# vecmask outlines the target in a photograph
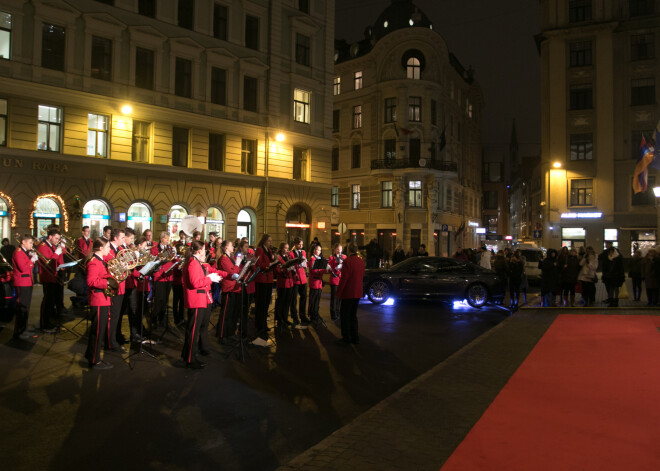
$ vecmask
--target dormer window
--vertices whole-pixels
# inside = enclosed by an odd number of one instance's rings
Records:
[[[420,60],[416,57],[409,57],[406,63],[407,77],[408,79],[419,80],[421,79],[421,64]]]

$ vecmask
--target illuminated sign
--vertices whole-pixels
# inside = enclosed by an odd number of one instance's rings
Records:
[[[118,217],[119,222],[126,222],[126,213],[120,213],[119,212]]]
[[[590,212],[578,213],[573,212],[569,213],[562,213],[561,216],[562,219],[594,219],[601,218],[603,214],[602,212]]]
[[[486,234],[486,228],[483,228],[477,227],[475,231],[475,233],[480,234]]]
[[[287,223],[286,222],[285,227],[290,228],[301,228],[306,229],[310,228],[310,225],[309,224],[297,223]]]
[[[100,220],[109,220],[111,216],[107,215],[89,214],[83,214],[83,219]]]
[[[128,220],[130,221],[143,222],[151,222],[152,220],[152,218],[147,216],[128,216]]]
[[[479,225],[479,223],[470,221],[468,221],[468,226],[473,227],[478,227]]]
[[[503,238],[506,240],[513,240],[513,237],[509,235],[508,235]]]
[[[169,218],[169,222],[181,222],[183,218],[171,217]]]
[[[0,211],[0,216],[7,216],[7,211]]]
[[[326,223],[324,221],[321,221],[317,222],[317,228],[320,229],[325,229],[326,227]]]
[[[206,222],[206,223],[211,224],[224,224],[224,220],[208,219],[207,217]]]
[[[60,218],[61,216],[60,214],[56,213],[38,213],[36,212],[32,215],[36,218]]]

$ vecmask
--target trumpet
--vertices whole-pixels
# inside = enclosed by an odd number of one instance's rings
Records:
[[[56,278],[58,283],[64,286],[65,282],[58,277],[58,273],[56,268],[54,268],[51,264],[52,259],[48,259],[36,249],[29,251],[31,259],[36,255],[38,259],[39,266],[43,268],[47,273]],[[20,233],[15,233],[14,237],[20,248],[22,238]]]

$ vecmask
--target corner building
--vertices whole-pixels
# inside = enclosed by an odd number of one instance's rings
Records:
[[[535,225],[534,230],[542,230],[542,243],[546,247],[574,246],[592,246],[597,253],[603,250],[605,242],[610,241],[628,258],[636,248],[653,247],[657,242],[657,214],[653,187],[660,185],[657,171],[649,166],[648,191],[634,194],[631,183],[640,153],[641,138],[650,139],[660,118],[657,96],[657,85],[660,80],[660,64],[657,57],[660,46],[660,2],[656,0],[542,0],[541,5],[541,33],[538,38],[541,57],[542,141],[541,167],[542,183],[541,219]]]
[[[481,191],[481,114],[483,98],[473,71],[465,69],[450,51],[442,37],[435,31],[429,18],[409,0],[394,0],[366,31],[364,40],[350,45],[343,41],[336,41],[335,58],[333,128],[334,135],[332,207],[333,239],[343,243],[350,237],[361,245],[376,237],[386,253],[392,254],[398,241],[405,250],[425,244],[430,255],[450,255],[458,248],[476,246],[478,239],[475,229],[480,225]]]
[[[301,235],[308,243],[314,235],[329,243],[329,221],[331,142],[330,122],[334,2],[291,0],[209,0],[19,1],[1,0],[0,5],[0,169],[0,226],[3,237],[13,238],[10,233],[31,231],[37,235],[48,223],[59,223],[67,233],[77,236],[82,225],[89,224],[95,234],[105,225],[153,230],[155,236],[164,229],[177,234],[182,217],[193,214],[205,222],[205,232],[219,231],[225,239],[246,235],[254,244],[265,231],[272,235],[274,243]]]

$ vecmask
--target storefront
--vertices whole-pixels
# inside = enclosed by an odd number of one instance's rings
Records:
[[[310,235],[311,219],[307,211],[300,205],[293,205],[287,213],[285,226],[286,228],[286,239],[290,246],[292,245],[295,238],[300,237],[303,241],[304,247],[309,247],[310,239]]]
[[[85,205],[83,209],[82,222],[82,226],[90,226],[90,235],[92,239],[96,238],[103,233],[103,227],[107,225],[111,225],[111,212],[108,204],[101,200],[90,200]]]
[[[583,227],[562,227],[561,230],[561,247],[575,248],[584,247],[586,244],[586,229]]]
[[[126,226],[134,229],[137,235],[141,235],[147,230],[152,230],[152,212],[150,207],[144,203],[134,203],[129,208],[127,215]],[[154,239],[157,240],[158,235],[154,235]]]
[[[181,222],[183,218],[189,214],[187,209],[180,205],[173,205],[170,209],[168,213],[167,230],[169,233],[171,242],[178,241],[180,236],[178,234],[181,229]]]
[[[630,255],[632,256],[636,250],[640,250],[645,254],[647,250],[656,246],[657,234],[655,229],[647,229],[645,230],[630,230],[631,244],[631,248]]]
[[[378,229],[378,245],[382,248],[383,252],[383,260],[388,261],[392,256],[396,247],[397,233],[395,229]]]
[[[38,238],[47,234],[47,226],[54,224],[59,225],[62,232],[66,233],[68,230],[68,217],[63,222],[63,203],[57,195],[45,195],[36,199],[34,203],[34,210],[32,214],[32,226],[33,236]]]
[[[247,209],[243,209],[238,213],[237,220],[237,226],[236,231],[238,240],[239,239],[246,237],[251,245],[253,245],[257,242],[255,240],[254,227],[254,217]]]
[[[209,232],[215,232],[224,240],[225,236],[224,229],[224,215],[222,211],[216,207],[210,207],[207,211],[205,222],[204,231],[204,240],[209,240]]]
[[[0,239],[7,238],[11,241],[13,238],[11,233],[13,208],[10,202],[11,200],[2,193],[0,196]]]

